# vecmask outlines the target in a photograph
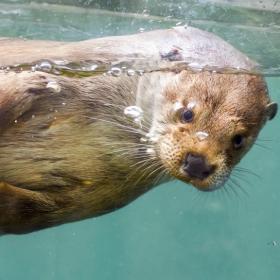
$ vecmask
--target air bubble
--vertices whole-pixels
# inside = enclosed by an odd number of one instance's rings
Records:
[[[135,75],[135,71],[132,69],[128,69],[127,71],[127,75],[130,76],[134,76]]]
[[[144,70],[137,70],[136,73],[140,76],[142,76],[144,74]]]
[[[44,71],[48,72],[51,71],[52,67],[51,63],[48,61],[44,61],[40,62],[37,66],[38,69]]]
[[[60,66],[66,65],[68,62],[64,60],[54,60],[54,64]]]
[[[280,245],[278,244],[280,243],[275,240],[273,240],[269,242],[268,241],[267,245],[276,246]]]
[[[94,64],[90,65],[82,66],[81,69],[83,71],[95,71],[98,67],[98,65],[97,64]]]
[[[112,67],[110,71],[108,71],[108,73],[116,77],[121,75],[122,71],[120,68],[116,67]]]
[[[148,139],[147,139],[143,137],[141,139],[140,137],[140,142],[144,143],[148,142]]]
[[[196,133],[197,138],[201,141],[205,140],[209,135],[208,133],[201,131],[197,132]]]
[[[89,70],[92,71],[96,70],[98,67],[98,65],[96,64],[91,65],[89,66]]]
[[[46,87],[53,90],[54,92],[59,93],[61,90],[61,86],[55,81],[52,81],[48,82],[48,83]]]
[[[124,114],[128,117],[133,119],[137,119],[142,117],[143,115],[143,111],[140,107],[136,106],[129,106],[124,109]]]
[[[159,138],[159,136],[153,136],[151,137],[150,138],[150,142],[154,143],[158,142]]]

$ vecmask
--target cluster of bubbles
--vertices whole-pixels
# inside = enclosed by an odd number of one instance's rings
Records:
[[[138,106],[134,105],[130,106],[127,106],[124,110],[124,115],[128,118],[132,120],[141,128],[142,128],[142,123],[144,115],[143,109]],[[146,134],[145,137],[141,137],[140,140],[143,143],[154,143],[159,139],[150,132]],[[149,147],[146,149],[146,153],[151,155],[155,155],[155,151],[153,148]]]
[[[143,75],[145,71],[143,70],[136,70],[129,68],[125,67],[127,66],[123,66],[121,67],[113,67],[106,73],[109,75],[113,75],[111,76],[117,77],[121,75],[122,74],[126,74],[128,76],[132,76],[137,75],[141,76]]]
[[[6,73],[7,73],[11,70],[9,66],[7,67],[0,67],[0,70],[5,72]]]
[[[141,76],[143,75],[145,71],[140,69],[136,70],[132,69],[127,66],[120,66],[122,67],[114,66],[112,67],[108,70],[105,69],[109,66],[106,66],[106,68],[104,64],[104,68],[102,71],[100,65],[94,63],[92,64],[85,64],[85,66],[82,62],[79,64],[75,65],[71,65],[71,63],[66,63],[62,61],[55,61],[53,62],[45,60],[39,62],[35,65],[31,67],[32,72],[37,71],[49,72],[55,74],[62,74],[63,72],[72,71],[73,73],[77,72],[82,72],[92,74],[90,73],[95,74],[102,73],[105,75],[111,75],[117,77],[121,75],[121,74],[125,74],[128,76],[132,76],[137,75]]]
[[[131,119],[141,127],[141,122],[143,118],[143,110],[138,106],[129,106],[124,109],[124,115]]]
[[[51,71],[53,67],[51,63],[48,61],[42,61],[38,64],[35,64],[37,65],[31,67],[31,69],[33,72],[38,71],[49,72]]]
[[[42,60],[33,65],[17,65],[10,67],[2,67],[0,70],[4,70],[5,72],[14,71],[18,72],[25,71],[33,71],[31,72],[40,71],[50,73],[58,75],[66,75],[71,73],[81,77],[94,75],[99,74],[110,75],[116,77],[121,76],[119,75],[125,74],[128,76],[132,76],[137,75],[142,76],[145,71],[141,69],[135,70],[128,66],[113,66],[108,69],[108,65],[99,65],[95,63],[85,63],[81,62],[76,64],[63,61],[54,61]]]

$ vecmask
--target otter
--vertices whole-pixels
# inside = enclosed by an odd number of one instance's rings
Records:
[[[125,36],[102,38],[79,42],[58,42],[25,40],[2,38],[0,46],[0,229],[2,234],[12,233],[20,234],[108,213],[127,204],[160,183],[176,178],[192,185],[202,191],[212,191],[224,186],[233,169],[253,144],[266,121],[272,119],[277,111],[277,104],[270,100],[264,78],[254,70],[258,66],[243,54],[215,35],[192,27],[178,27],[168,30],[160,30]],[[81,77],[70,70],[78,64],[84,66],[78,71],[92,74]],[[87,69],[100,69],[101,65],[107,72],[94,74]],[[142,71],[127,70],[123,64]],[[218,71],[227,68],[231,71]]]

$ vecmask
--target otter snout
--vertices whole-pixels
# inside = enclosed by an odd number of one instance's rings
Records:
[[[203,156],[199,155],[195,155],[191,153],[189,153],[188,155],[187,153],[185,160],[183,164],[183,170],[187,173],[189,177],[198,179],[202,180],[207,178],[209,176],[214,172],[214,166],[208,164],[206,160]]]

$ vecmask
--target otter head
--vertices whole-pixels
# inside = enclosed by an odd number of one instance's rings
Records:
[[[209,191],[214,190],[224,185],[234,167],[251,147],[256,139],[260,130],[268,119],[272,119],[277,111],[277,103],[271,103],[268,96],[266,84],[261,76],[245,74],[223,74],[206,72],[194,73],[183,71],[175,77],[174,81],[165,88],[161,116],[157,123],[160,136],[156,149],[163,164],[171,175],[190,184],[203,191]]]

